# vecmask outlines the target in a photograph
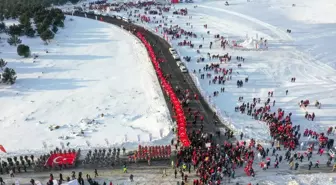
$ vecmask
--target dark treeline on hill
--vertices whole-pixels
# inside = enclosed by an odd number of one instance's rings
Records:
[[[20,25],[13,25],[3,30],[7,33],[12,37],[25,35],[29,37],[34,37],[36,34],[40,36],[43,41],[47,42],[53,38],[55,33],[58,31],[58,27],[64,27],[64,23],[65,17],[63,13],[60,9],[54,8],[50,8],[50,5],[54,4],[67,3],[63,0],[0,0],[0,21],[4,21],[6,19],[15,19],[19,20]],[[0,22],[0,27],[4,27],[3,26]],[[36,24],[33,28],[32,24]]]
[[[68,0],[0,0],[0,33],[5,33],[10,36],[7,40],[8,44],[12,46],[17,46],[17,51],[18,55],[25,57],[30,57],[30,49],[28,45],[21,44],[20,36],[24,36],[31,37],[39,36],[46,44],[51,40],[59,29],[64,27],[65,16],[61,10],[57,8],[52,8],[51,5],[62,5],[68,2]],[[0,74],[0,82],[10,84],[14,84],[16,79],[16,74],[14,69],[9,68],[5,68],[7,62],[0,58],[0,72],[4,73]],[[11,26],[6,26],[5,21],[8,19],[14,19],[18,20],[19,24],[9,25]],[[80,0],[70,0],[70,2],[74,4]]]
[[[38,5],[46,7],[50,7],[52,5],[63,5],[69,2],[73,4],[75,4],[79,2],[81,0],[0,0],[0,6],[7,7],[14,7],[18,5],[22,7],[29,7]]]

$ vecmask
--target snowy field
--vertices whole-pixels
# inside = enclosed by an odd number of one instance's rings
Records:
[[[61,143],[74,147],[103,147],[122,144],[127,147],[134,147],[138,145],[139,141],[144,144],[151,140],[155,143],[168,142],[171,124],[171,119],[155,73],[151,64],[145,48],[136,37],[125,31],[112,25],[93,20],[76,17],[72,17],[73,21],[67,17],[64,29],[60,29],[51,44],[45,46],[39,37],[31,39],[22,36],[22,43],[30,46],[32,53],[40,55],[37,59],[30,58],[26,59],[19,57],[16,52],[16,48],[7,44],[5,35],[0,35],[3,39],[1,40],[0,57],[8,62],[8,66],[15,69],[18,77],[16,83],[12,87],[0,85],[0,142],[5,148],[9,154],[28,152],[34,150],[43,150],[44,145],[49,148],[61,147]],[[48,128],[58,126],[59,128],[52,131]],[[9,21],[10,25],[16,21]]]
[[[270,102],[275,101],[275,106],[271,108],[272,113],[281,108],[287,112],[291,112],[294,125],[300,125],[302,131],[307,128],[319,132],[326,132],[328,127],[334,126],[336,103],[334,94],[336,78],[336,64],[333,60],[332,46],[335,42],[335,16],[327,18],[324,13],[317,13],[331,10],[329,8],[325,10],[325,5],[335,6],[334,1],[326,0],[318,2],[312,1],[291,1],[285,0],[277,1],[257,0],[248,2],[241,0],[231,0],[229,6],[225,6],[225,1],[198,1],[194,4],[175,4],[173,10],[188,8],[188,15],[193,17],[172,15],[172,11],[164,14],[173,22],[167,25],[178,25],[182,28],[204,37],[204,41],[199,38],[187,38],[195,45],[195,49],[177,46],[181,40],[168,40],[177,49],[181,56],[191,56],[191,62],[185,62],[190,71],[196,70],[197,74],[192,74],[193,78],[204,96],[225,122],[239,134],[242,130],[247,139],[253,138],[262,143],[270,141],[267,125],[253,119],[249,116],[234,111],[234,107],[238,106],[245,102],[252,102],[252,98],[260,98],[262,103],[256,106],[261,106],[267,100],[269,91],[273,91],[274,95]],[[208,60],[207,53],[222,55],[228,52],[233,58],[232,62],[225,64],[221,64],[220,68],[233,69],[233,80],[226,82],[225,92],[216,97],[212,97],[214,91],[220,91],[221,85],[209,85],[209,79],[201,80],[197,70],[204,68],[205,64],[217,63],[218,59]],[[228,49],[223,51],[218,40],[213,38],[216,33],[230,40],[241,41],[244,50]],[[255,41],[261,38],[267,39],[268,49],[263,51],[255,50]],[[136,22],[155,32],[157,26],[154,22],[146,23]],[[300,108],[298,104],[301,100],[309,100],[311,104],[306,109]],[[310,114],[314,113],[316,117],[314,121],[308,121],[303,117],[306,111]],[[248,76],[249,82],[245,83],[243,87],[238,89],[236,85],[237,80],[244,80]],[[321,102],[323,108],[319,109],[314,107],[315,101]],[[245,58],[245,63],[237,61],[235,56],[241,56]],[[204,45],[199,54],[195,53],[199,44]],[[204,62],[197,63],[196,60],[201,57],[207,58]],[[125,12],[118,13],[110,12],[110,14],[115,14],[127,16]],[[209,42],[214,42],[213,49],[209,49]],[[287,34],[286,29],[291,29],[293,33]],[[244,97],[244,101],[237,101],[240,96]],[[296,77],[296,83],[291,82],[292,77]],[[158,28],[157,34],[162,33],[162,29]],[[204,29],[206,23],[208,28]],[[240,62],[242,67],[238,68]],[[151,16],[153,21],[155,16]],[[191,26],[187,26],[188,22]]]
[[[229,0],[230,6],[225,6],[225,1],[199,1],[193,4],[180,4],[174,5],[174,10],[188,7],[188,16],[181,16],[173,15],[172,11],[162,14],[168,17],[168,27],[177,25],[183,29],[197,34],[198,38],[183,38],[175,41],[169,38],[169,42],[177,49],[181,56],[191,56],[191,62],[184,61],[190,72],[197,71],[192,76],[197,85],[208,101],[226,123],[236,131],[237,137],[241,131],[245,134],[245,139],[254,138],[265,147],[269,147],[270,137],[267,124],[255,120],[245,114],[235,112],[234,107],[249,102],[251,103],[253,98],[261,98],[261,103],[256,106],[261,107],[268,97],[268,92],[273,91],[275,95],[270,99],[275,101],[275,106],[271,106],[271,111],[275,112],[280,108],[284,109],[286,115],[291,112],[293,125],[300,125],[302,133],[306,128],[318,132],[326,132],[329,127],[335,127],[336,111],[335,87],[336,77],[336,64],[334,60],[333,46],[335,42],[336,18],[334,9],[336,2],[329,0],[316,1],[310,0],[305,1],[293,0],[252,0],[248,2],[244,0]],[[273,185],[293,184],[308,185],[317,185],[336,184],[335,180],[329,180],[335,175],[321,174],[292,176],[289,167],[287,162],[279,163],[280,169],[274,169],[273,166],[265,172],[261,170],[256,161],[254,168],[257,174],[256,178],[244,177],[244,172],[236,172],[239,177],[236,181],[245,183],[249,182]],[[209,85],[210,78],[200,79],[199,68],[204,75],[203,68],[206,64],[219,63],[216,59],[208,59],[207,53],[223,55],[227,53],[232,56],[232,62],[220,64],[220,68],[233,69],[232,81],[228,81],[223,85],[213,84]],[[215,33],[231,40],[244,42],[242,49],[229,49],[223,50],[220,46],[220,41],[215,41],[214,37]],[[253,42],[261,38],[267,39],[268,50],[256,50]],[[146,23],[136,22],[143,25],[154,32],[158,30],[157,34],[162,34],[162,29],[154,22]],[[178,46],[179,42],[184,40],[191,41],[195,46],[194,50],[187,46]],[[322,165],[326,163],[326,155],[321,156],[313,155],[313,163],[319,160]],[[309,114],[316,113],[315,121],[310,121],[304,118],[306,110]],[[298,104],[302,100],[309,100],[310,104],[306,109],[300,108]],[[213,91],[220,91],[220,87],[225,87],[225,92],[213,97]],[[243,80],[245,85],[238,89],[236,84],[237,80]],[[314,106],[316,100],[322,103],[321,110]],[[306,159],[300,166],[306,170],[308,163]],[[237,56],[245,57],[245,62],[235,60]],[[205,62],[196,62],[199,57],[205,57]],[[199,55],[196,51],[200,44],[203,45]],[[156,16],[150,16],[154,21],[161,20]],[[292,77],[296,77],[296,83],[291,82]],[[213,42],[213,48],[209,48],[209,42]],[[244,97],[244,101],[238,101],[238,97]],[[270,161],[274,162],[276,158],[272,156]],[[286,32],[287,28],[291,30],[290,34]],[[244,81],[246,77],[250,78],[248,82]],[[328,138],[335,138],[334,133]],[[213,75],[217,75],[213,71],[209,71]],[[309,138],[301,137],[301,141]],[[208,28],[203,28],[206,23]],[[127,12],[123,12],[125,17]],[[204,36],[204,41],[200,38]],[[284,152],[279,152],[281,156]],[[239,63],[242,67],[238,68]]]
[[[334,95],[336,75],[330,55],[334,37],[328,36],[333,39],[328,39],[323,36],[331,32],[322,27],[317,31],[311,31],[317,25],[310,25],[303,22],[293,22],[274,10],[270,13],[261,11],[267,9],[267,5],[254,2],[249,3],[248,7],[252,9],[260,9],[260,11],[235,10],[234,7],[240,4],[227,7],[218,2],[200,4],[196,9],[190,9],[190,13],[193,17],[192,21],[187,18],[181,19],[181,26],[190,21],[193,26],[190,30],[207,37],[203,43],[198,39],[192,41],[195,45],[202,44],[206,46],[202,51],[201,55],[194,55],[194,61],[201,56],[207,58],[205,53],[217,54],[228,53],[234,57],[233,61],[228,64],[221,65],[221,67],[233,69],[233,81],[225,85],[226,92],[217,97],[211,98],[211,102],[224,118],[228,120],[237,131],[243,131],[248,137],[263,140],[269,140],[269,134],[265,133],[267,127],[248,116],[235,112],[234,107],[239,105],[243,102],[238,102],[238,97],[243,96],[245,102],[251,102],[253,98],[261,98],[262,103],[267,100],[267,92],[274,91],[274,97],[271,101],[276,100],[275,107],[272,107],[272,112],[280,108],[293,113],[292,120],[294,125],[301,124],[301,130],[308,128],[321,132],[326,132],[328,126],[334,126],[335,114],[335,95]],[[221,51],[220,43],[214,44],[214,48],[210,51],[208,47],[210,39],[214,41],[213,35],[207,36],[206,31],[210,31],[210,33],[223,35],[228,37],[232,40],[244,40],[246,36],[264,38],[268,40],[268,51],[241,51],[235,50]],[[200,75],[196,75],[201,89],[208,95],[212,95],[214,91],[219,91],[219,85],[208,85],[208,80],[199,80]],[[304,110],[299,108],[298,103],[307,99],[313,104],[317,100],[322,103],[322,109],[317,109],[313,105]],[[204,68],[204,63],[191,62],[186,64],[191,70]],[[316,115],[315,121],[307,121],[304,117],[305,110]],[[244,80],[247,76],[250,82],[244,84],[243,88],[237,89],[236,80]],[[193,55],[195,51],[181,47],[180,51],[183,56]],[[244,63],[236,61],[235,56],[241,56],[246,59]],[[293,30],[291,35],[286,33],[287,28]],[[290,80],[293,76],[297,79],[294,84]],[[208,24],[208,29],[202,29],[204,24]],[[237,63],[242,63],[242,68],[237,67]],[[298,25],[293,28],[288,25]],[[325,34],[319,36],[317,32]],[[290,94],[285,95],[287,89]],[[240,8],[247,7],[241,4]],[[210,60],[206,63],[214,62]]]
[[[280,108],[293,113],[292,120],[295,125],[301,124],[301,131],[307,128],[320,132],[325,132],[329,126],[334,126],[336,103],[334,94],[336,77],[335,64],[333,60],[332,46],[336,41],[334,36],[336,25],[318,21],[326,19],[317,16],[309,17],[309,13],[301,14],[303,7],[306,12],[317,12],[314,1],[249,1],[229,1],[232,6],[225,6],[223,1],[198,2],[197,8],[193,8],[194,4],[176,4],[174,9],[188,8],[188,15],[192,16],[192,20],[187,16],[179,16],[167,14],[173,25],[178,25],[187,31],[191,31],[200,36],[204,36],[204,42],[199,38],[188,39],[197,46],[202,44],[201,54],[197,54],[195,49],[176,46],[182,40],[170,40],[182,56],[191,56],[191,62],[185,63],[190,71],[202,69],[206,65],[219,60],[207,60],[207,53],[222,55],[226,53],[233,56],[232,62],[220,66],[224,68],[233,68],[233,80],[226,83],[225,92],[216,97],[207,98],[215,91],[220,91],[220,85],[208,85],[209,80],[200,80],[200,74],[194,74],[194,79],[207,99],[219,113],[237,132],[243,131],[248,138],[254,138],[261,141],[270,141],[266,125],[254,120],[249,116],[235,112],[234,107],[239,105],[243,102],[238,102],[238,97],[243,96],[245,102],[251,102],[253,98],[261,98],[261,103],[266,102],[269,91],[273,91],[274,95],[270,102],[276,101],[275,106],[271,108],[272,112]],[[214,42],[214,34],[219,34],[232,40],[243,40],[248,51],[228,49],[224,51],[220,48],[220,42]],[[268,51],[254,51],[254,44],[246,40],[255,40],[258,38],[268,39]],[[298,106],[299,101],[308,99],[312,104],[305,110]],[[242,88],[237,89],[236,80],[245,80],[245,76],[249,78],[249,82],[244,84]],[[310,114],[314,112],[316,116],[315,121],[309,121],[304,118],[306,110]],[[322,108],[318,109],[313,105],[317,99],[322,104]],[[238,62],[234,57],[241,56],[245,58],[245,63]],[[155,30],[156,24],[149,23],[144,26]],[[206,58],[205,62],[197,63],[196,59],[200,57]],[[325,0],[319,4],[327,4],[333,2]],[[210,40],[214,43],[213,48],[209,49]],[[286,33],[286,29],[292,29],[292,34]],[[295,84],[290,81],[293,76],[296,80]],[[242,63],[242,68],[237,67],[238,63]],[[334,22],[333,18],[328,19],[330,23]],[[209,29],[203,28],[206,23]],[[296,7],[292,7],[292,3],[296,3]],[[290,91],[286,97],[286,90]],[[210,36],[205,32],[210,31]],[[299,9],[298,13],[293,9]],[[190,23],[192,27],[185,24]],[[303,17],[299,20],[299,15]]]
[[[336,78],[336,64],[334,60],[333,46],[335,42],[336,18],[334,9],[336,2],[329,0],[314,1],[286,0],[230,0],[230,6],[225,6],[225,1],[207,1],[197,0],[196,4],[181,4],[175,5],[175,9],[188,7],[188,13],[192,18],[164,13],[172,21],[171,25],[178,25],[187,31],[191,31],[197,34],[198,38],[189,39],[196,46],[193,50],[186,46],[182,47],[176,45],[182,40],[169,40],[182,56],[191,56],[191,62],[185,62],[190,71],[197,70],[192,76],[197,85],[211,105],[226,122],[235,130],[237,135],[242,131],[246,134],[244,139],[255,138],[267,148],[270,138],[265,123],[257,121],[246,115],[234,111],[234,107],[239,106],[243,101],[239,102],[238,97],[244,96],[244,102],[251,102],[253,98],[261,98],[261,104],[267,100],[269,90],[274,92],[271,102],[275,101],[275,106],[270,108],[273,112],[280,108],[285,109],[285,114],[292,112],[292,121],[294,125],[301,125],[301,132],[306,128],[319,132],[326,132],[327,128],[335,125],[336,100],[334,95]],[[115,141],[122,143],[126,139],[130,141],[137,141],[137,135],[141,135],[141,140],[147,140],[152,132],[154,140],[160,138],[159,130],[163,127],[164,135],[168,134],[169,117],[163,101],[153,103],[162,105],[155,114],[160,121],[149,124],[140,123],[146,116],[138,117],[138,110],[146,112],[147,108],[130,110],[123,103],[138,105],[144,108],[142,100],[148,102],[145,98],[139,98],[140,103],[134,100],[130,101],[121,94],[137,92],[132,89],[113,94],[116,96],[120,94],[121,98],[112,102],[119,107],[125,106],[120,112],[128,112],[126,115],[108,112],[102,104],[95,105],[86,117],[103,122],[92,127],[85,126],[87,138],[78,138],[69,140],[72,145],[86,145],[86,141],[98,134],[94,140],[101,145],[106,145],[105,138],[112,143],[111,136],[116,137]],[[18,127],[11,126],[10,135],[14,138],[12,142],[18,142],[22,134],[15,132],[17,128],[29,131],[34,130],[35,135],[48,135],[46,139],[49,145],[59,146],[60,142],[68,142],[54,139],[60,136],[71,133],[73,121],[78,126],[73,126],[78,134],[79,127],[78,122],[83,118],[82,114],[75,119],[76,113],[72,113],[71,109],[78,108],[67,105],[65,109],[70,110],[72,117],[63,123],[56,121],[58,117],[40,113],[41,118],[28,115],[36,109],[26,110],[29,114],[22,116],[23,124]],[[247,177],[241,169],[237,170],[238,179],[234,182],[275,185],[292,184],[307,185],[332,185],[336,184],[335,180],[329,180],[335,176],[327,174],[303,175],[284,175],[292,173],[286,162],[279,163],[280,169],[271,168],[264,172],[255,162],[254,167],[256,174],[256,178]],[[105,44],[109,43],[113,46],[116,38],[107,40],[100,37],[104,34],[108,37],[121,35],[110,31],[113,27],[107,24],[90,22],[103,30],[98,30],[83,24],[87,29],[80,28],[76,31],[66,32],[75,36],[62,39],[62,31],[56,39],[61,48],[56,44],[48,46],[41,45],[40,54],[41,56],[36,65],[44,64],[43,69],[47,70],[49,65],[43,63],[49,61],[48,57],[64,49],[61,58],[69,54],[67,53],[79,47],[74,45],[85,45],[84,54],[105,52],[106,47],[99,48],[93,44],[86,45],[90,39],[83,42],[83,35],[75,42],[70,40],[91,29],[95,31],[109,30],[94,37]],[[212,97],[213,91],[220,91],[221,86],[217,84],[209,84],[209,79],[201,79],[198,70],[209,64],[219,61],[207,59],[207,53],[223,55],[228,52],[232,57],[232,61],[226,64],[221,64],[220,68],[233,69],[232,81],[227,81],[225,85],[225,92],[216,97]],[[105,72],[97,71],[100,75],[91,76],[97,64],[92,64],[93,59],[88,63],[66,68],[67,72],[54,71],[36,75],[34,80],[43,79],[47,75],[53,75],[60,73],[62,78],[68,77],[72,81],[75,75],[69,76],[83,66],[96,65],[91,67],[86,67],[87,76],[77,79],[69,85],[81,84],[84,79],[86,84],[94,84],[94,88],[85,89],[90,86],[72,88],[71,94],[81,88],[88,93],[103,87],[96,87],[103,78]],[[219,41],[215,42],[214,34],[218,34],[231,40],[244,41],[244,50],[231,49],[221,50]],[[32,88],[28,91],[27,84],[20,85],[20,78],[10,92],[3,90],[7,96],[17,100],[36,90]],[[101,54],[99,59],[104,61],[111,60],[111,53],[114,53],[112,61],[120,54],[120,47],[108,47],[108,52]],[[268,40],[268,49],[263,51],[255,50],[253,42],[261,37]],[[26,98],[26,104],[36,105],[43,96],[39,94],[39,98]],[[315,121],[309,121],[304,118],[305,111],[316,114]],[[325,164],[326,156],[313,155],[312,162],[320,160],[321,164]],[[298,102],[308,99],[312,103],[305,109],[299,107]],[[237,88],[236,81],[245,79],[247,76],[250,80],[241,88]],[[50,132],[48,126],[58,124],[66,125],[59,130]],[[70,60],[63,59],[51,62],[56,67],[63,69],[65,65],[59,66],[60,63]],[[114,119],[123,133],[118,131],[106,119]],[[135,81],[128,79],[129,75],[125,75],[114,81],[126,84],[124,80]],[[29,141],[36,143],[37,148],[42,148],[42,141],[37,141],[33,138]],[[143,24],[148,28],[155,30],[157,23]],[[153,89],[155,95],[163,99],[158,87]],[[20,116],[23,110],[21,100],[20,105],[15,107]],[[321,109],[317,109],[313,104],[317,100],[322,103]],[[129,74],[138,74],[131,71],[136,68],[133,62],[131,69],[126,67]],[[245,58],[244,62],[235,60],[237,55]],[[27,88],[16,95],[15,88]],[[73,95],[70,100],[78,103],[78,96]],[[48,55],[43,53],[44,47],[50,47]],[[196,49],[201,43],[203,47],[198,55]],[[60,90],[50,96],[61,97]],[[205,61],[199,63],[195,62],[200,57],[204,57]],[[151,81],[156,80],[154,73],[150,71]],[[43,104],[43,111],[48,109],[48,101]],[[111,85],[112,89],[125,87],[120,85]],[[17,119],[6,124],[17,125]],[[72,55],[77,55],[83,50],[75,50]],[[53,83],[48,81],[48,88],[54,88]],[[48,117],[49,121],[44,124],[43,116]],[[136,130],[129,128],[138,128],[139,125],[147,127]],[[214,42],[212,50],[208,47],[210,42]],[[128,47],[141,47],[138,43]],[[291,29],[293,33],[287,34],[286,29]],[[66,113],[56,113],[65,118]],[[41,128],[41,132],[36,133],[36,127]],[[146,55],[143,48],[139,55]],[[297,78],[295,83],[290,81],[293,77]],[[104,118],[98,118],[101,113],[105,114]],[[96,97],[90,94],[89,101]],[[14,48],[12,56],[17,57]],[[30,127],[26,126],[26,122],[32,123]],[[107,94],[100,97],[109,99]],[[77,18],[73,24],[79,24]],[[71,29],[71,24],[67,25],[67,29]],[[301,165],[307,165],[307,159]],[[275,157],[271,156],[272,165]],[[63,81],[57,84],[68,84]],[[149,89],[147,82],[144,88]],[[109,56],[105,60],[100,57]],[[163,30],[158,29],[158,35]],[[240,63],[242,68],[236,67]],[[20,73],[18,67],[13,66]],[[104,81],[104,88],[108,87]],[[24,60],[23,64],[30,63]],[[206,23],[208,28],[203,28]],[[204,41],[199,37],[204,36]],[[31,72],[26,75],[36,74]],[[143,181],[148,181],[146,176]],[[190,23],[192,27],[185,24]],[[140,133],[131,134],[136,131]],[[148,98],[153,99],[154,95]],[[288,95],[284,94],[288,90]]]

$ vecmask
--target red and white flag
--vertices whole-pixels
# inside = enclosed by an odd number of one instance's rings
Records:
[[[64,164],[70,165],[74,164],[76,157],[77,153],[68,153],[62,154],[64,153],[59,153],[57,154],[52,154],[48,159],[45,164],[45,166],[61,165],[65,165]]]

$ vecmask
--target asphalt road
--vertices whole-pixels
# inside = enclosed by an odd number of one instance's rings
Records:
[[[189,73],[182,73],[176,63],[169,51],[170,44],[162,38],[147,30],[139,26],[132,24],[126,22],[122,20],[106,16],[102,16],[90,14],[86,14],[88,18],[93,19],[97,19],[109,23],[119,26],[123,26],[124,29],[131,30],[132,32],[136,30],[142,32],[146,39],[152,46],[157,56],[165,61],[160,64],[160,66],[164,74],[171,74],[169,81],[174,89],[177,85],[181,90],[189,89],[192,95],[197,94],[199,100],[194,100],[190,101],[189,106],[192,110],[198,110],[204,117],[203,124],[203,128],[204,132],[214,135],[215,143],[223,144],[224,140],[228,140],[224,136],[223,129],[229,130],[218,118],[216,114],[214,117],[214,112],[207,103],[201,95],[198,89],[194,83]],[[195,125],[191,125],[191,121],[189,118],[188,122],[189,122],[187,130],[189,131],[200,128],[202,124],[201,121],[197,121]],[[166,102],[171,114],[173,118],[172,108],[170,102],[165,94]],[[76,12],[74,16],[86,17],[84,13]],[[215,134],[218,132],[222,133],[220,137]],[[217,124],[214,124],[215,120],[217,120]]]

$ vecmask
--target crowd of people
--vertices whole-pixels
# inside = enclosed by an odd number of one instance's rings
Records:
[[[302,138],[301,134],[300,125],[294,125],[291,119],[292,113],[288,113],[284,110],[280,108],[276,111],[272,112],[276,103],[273,98],[274,92],[270,91],[265,101],[259,98],[254,98],[252,102],[244,103],[244,97],[240,97],[241,105],[235,108],[237,112],[245,113],[255,119],[263,122],[268,126],[272,140],[269,148],[265,148],[251,139],[247,145],[245,141],[234,143],[225,143],[223,147],[215,144],[210,147],[205,147],[207,142],[205,138],[201,139],[197,138],[198,134],[194,133],[190,136],[192,141],[204,141],[201,147],[193,143],[192,148],[184,148],[179,151],[178,156],[177,166],[181,168],[180,172],[185,181],[188,179],[184,173],[185,169],[193,165],[197,168],[197,173],[200,179],[194,181],[194,184],[219,184],[223,177],[231,176],[242,163],[244,170],[248,176],[255,176],[254,164],[256,163],[254,156],[256,155],[261,156],[259,165],[264,171],[272,166],[277,169],[281,163],[284,164],[283,157],[291,170],[298,170],[300,165],[304,160],[309,161],[307,169],[311,170],[311,167],[319,168],[320,159],[313,161],[311,160],[315,150],[320,155],[324,154],[326,150],[331,149],[333,145],[332,141],[322,133],[310,129],[305,133],[303,137],[313,137],[317,142],[308,146],[306,151],[300,151],[299,146]],[[211,65],[206,64],[202,71],[201,69],[192,71],[195,73],[199,72],[200,79],[210,78],[209,85],[216,84],[220,85],[220,92],[225,92],[225,82],[232,79],[232,68],[221,67],[220,64],[224,61],[230,62],[231,56],[227,54],[225,60],[214,61]],[[195,49],[193,40],[197,38],[204,40],[203,35],[198,35],[192,31],[186,29],[194,27],[189,22],[185,25],[189,28],[182,28],[182,24],[164,28],[164,34],[171,35],[171,39],[176,42],[179,47],[183,47],[188,46],[191,50],[196,49],[196,54],[201,54],[204,44],[199,46]],[[221,48],[225,49],[228,43],[223,37],[216,34],[214,38],[221,38]],[[248,83],[248,76],[243,80],[237,80],[237,87],[242,87],[244,83]],[[305,118],[314,122],[315,113],[306,113]],[[244,62],[245,58],[237,56],[237,62]],[[205,62],[205,57],[200,57],[195,62]],[[209,42],[209,48],[211,51],[215,40]],[[329,156],[327,162],[329,166],[334,158]],[[208,52],[209,60],[217,59]],[[214,91],[212,97],[218,96],[219,91]],[[291,82],[295,82],[297,77],[293,77]],[[240,68],[243,64],[239,63],[236,67]],[[192,17],[185,14],[188,19],[192,19]],[[193,62],[188,55],[189,60],[186,62]],[[221,148],[223,148],[224,152],[221,156]],[[271,149],[272,157],[268,156]],[[204,29],[207,29],[208,25],[204,25]],[[319,108],[320,103],[314,105]],[[210,30],[205,32],[210,35]],[[328,134],[332,129],[328,128]],[[288,89],[285,94],[288,95]]]
[[[243,170],[247,176],[254,177],[258,175],[255,168],[258,166],[263,170],[267,170],[271,168],[277,169],[281,165],[288,164],[288,170],[298,170],[301,165],[308,162],[307,170],[320,167],[320,158],[313,158],[318,160],[312,160],[313,156],[321,156],[326,153],[325,151],[332,148],[333,144],[327,136],[332,133],[333,127],[329,128],[326,135],[305,127],[303,133],[300,125],[296,125],[292,121],[292,113],[279,108],[274,112],[275,102],[274,98],[275,92],[269,91],[265,100],[258,97],[253,98],[251,102],[245,102],[243,97],[239,97],[240,106],[235,107],[235,111],[250,116],[254,119],[264,122],[268,127],[272,140],[270,144],[263,146],[253,139],[245,140],[244,135],[242,131],[235,139],[233,131],[228,130],[220,140],[215,138],[220,136],[220,132],[216,132],[217,136],[210,133],[206,133],[203,129],[205,124],[204,115],[198,110],[193,110],[188,106],[190,101],[194,100],[198,101],[199,97],[187,89],[182,89],[176,86],[175,91],[184,106],[186,116],[190,122],[188,134],[191,144],[190,148],[179,145],[179,140],[171,143],[175,148],[177,152],[176,159],[171,162],[174,169],[175,179],[179,173],[182,181],[177,181],[183,185],[187,183],[195,185],[218,185],[224,182],[230,182],[235,179],[237,170]],[[225,92],[225,85],[227,81],[233,80],[233,68],[223,67],[221,64],[232,62],[232,57],[229,53],[223,54],[213,54],[206,52],[209,60],[214,62],[205,65],[200,69],[193,72],[201,77],[199,78],[209,80],[209,85],[219,85],[219,91],[214,91],[211,97],[216,97]],[[187,28],[177,25],[169,27],[156,27],[163,30],[164,34],[170,35],[171,39],[177,40],[179,47],[187,47],[191,49],[195,49],[198,54],[202,52],[203,44],[196,47],[191,40],[197,38],[204,40],[204,35],[199,35],[187,29],[194,26],[190,23],[186,23]],[[171,153],[171,146],[145,147],[140,146],[134,157],[147,160],[149,156],[167,159]],[[146,12],[143,16],[137,11],[138,15],[133,15],[138,21],[157,24],[163,23],[165,26],[173,22],[161,13],[165,12],[170,12],[169,8],[164,7],[154,4],[144,4],[140,8],[151,6],[158,9],[157,18],[151,18]],[[84,185],[84,179],[81,173],[72,172],[71,177],[69,176],[64,179],[61,172],[56,182],[60,183],[77,179],[80,185]],[[225,50],[229,43],[222,35],[215,34],[212,41],[209,41],[209,50],[211,50],[216,40],[220,40],[220,48]],[[173,12],[175,15],[188,17],[188,19],[193,19],[188,14],[188,9],[180,9]],[[332,166],[332,170],[336,171],[336,164],[331,165],[336,159],[329,155],[327,161],[327,166]],[[191,61],[193,57],[187,56],[183,58],[188,62],[203,62],[207,59],[202,56],[195,61]],[[308,137],[316,140],[317,142],[305,146],[301,140]],[[243,80],[237,79],[237,88],[243,87],[244,83],[248,83],[248,76]],[[90,185],[96,185],[99,183],[87,174],[86,179]],[[315,114],[306,112],[305,118],[311,121],[315,120]],[[309,106],[309,102],[302,100],[298,105],[305,107]],[[50,178],[47,184],[54,185],[54,176],[50,173]],[[237,62],[245,62],[245,58],[236,55]],[[194,171],[198,178],[190,179],[190,174]],[[124,173],[127,173],[127,166],[124,162],[122,169]],[[7,172],[12,178],[15,173],[8,168]],[[95,178],[99,176],[97,169],[94,170]],[[130,173],[129,180],[133,181],[134,176]],[[130,157],[128,162],[133,162],[137,160]],[[321,103],[319,102],[315,106],[321,109]],[[0,178],[0,185],[4,184],[3,178]],[[293,77],[290,82],[295,82],[297,78]],[[166,170],[163,170],[163,177],[167,175]],[[207,29],[208,25],[204,24],[202,29]],[[31,179],[31,184],[35,185],[35,180]],[[243,65],[239,63],[237,67],[239,68]],[[91,154],[86,157],[91,160]],[[218,120],[214,120],[214,124],[217,124]],[[210,30],[205,32],[210,35]],[[288,89],[285,94],[288,95]],[[0,169],[2,175],[2,166]],[[112,182],[106,182],[112,185]],[[102,185],[106,185],[105,181]],[[162,20],[159,19],[161,15]],[[148,163],[150,166],[150,159]]]

